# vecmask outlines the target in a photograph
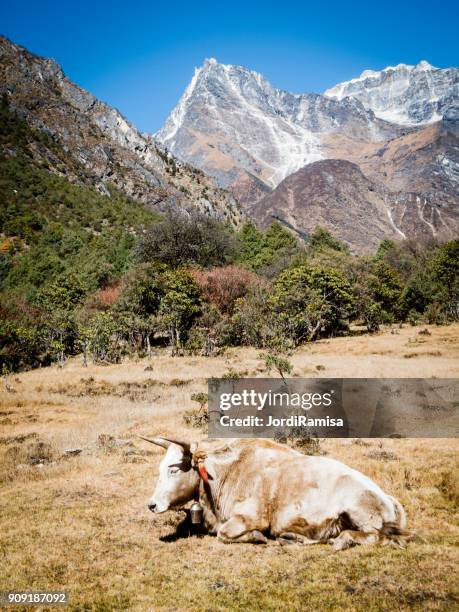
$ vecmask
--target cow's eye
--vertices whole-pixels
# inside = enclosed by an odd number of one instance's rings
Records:
[[[175,475],[179,473],[180,469],[181,468],[175,467],[169,467],[169,474],[171,475]]]

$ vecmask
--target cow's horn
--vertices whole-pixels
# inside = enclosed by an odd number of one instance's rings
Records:
[[[154,444],[166,449],[170,446],[171,443],[176,444],[182,447],[186,451],[190,451],[190,444],[186,442],[169,439],[161,437],[157,438],[147,438],[143,436],[138,435],[139,438],[150,443]]]
[[[139,438],[150,443],[154,444],[166,449],[169,447],[170,444],[171,443],[162,438],[152,438],[152,439],[144,437],[145,436],[138,435]]]
[[[188,442],[183,441],[179,440],[165,438],[161,438],[164,440],[169,443],[175,444],[180,446],[183,448],[185,452],[189,452],[192,445]]]

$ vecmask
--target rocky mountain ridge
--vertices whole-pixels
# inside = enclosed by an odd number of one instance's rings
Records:
[[[444,238],[458,234],[457,213],[459,206],[459,171],[457,69],[436,69],[426,62],[413,66],[401,65],[378,72],[366,71],[358,78],[330,89],[324,94],[292,94],[275,88],[262,76],[243,67],[220,64],[212,58],[198,69],[176,108],[156,137],[177,156],[201,168],[236,195],[254,218],[264,224],[274,217],[283,218],[301,231],[310,231],[315,224],[323,224],[358,250],[365,249],[362,240],[368,239],[367,251],[382,238],[414,235]],[[331,192],[326,181],[319,181],[317,171],[325,166],[329,177],[346,184],[346,206],[339,206],[343,193]],[[366,215],[366,222],[374,229],[367,232],[351,221]],[[340,160],[344,163],[321,166],[321,160]],[[336,206],[334,224],[329,214]],[[305,184],[306,180],[314,181],[308,188]],[[377,204],[374,194],[380,194]]]
[[[331,157],[328,143],[345,138],[352,140],[355,149],[405,136],[441,119],[459,104],[459,69],[438,69],[423,61],[416,66],[398,65],[378,72],[366,70],[360,77],[327,90],[324,95],[312,94],[294,94],[275,88],[262,75],[241,66],[219,64],[215,59],[208,59],[196,72],[178,104],[155,137],[177,156],[193,163],[215,177],[220,184],[240,192],[247,187],[247,175],[258,180],[258,191],[269,191],[288,175],[309,163]],[[246,195],[240,194],[242,201],[254,201],[249,189]],[[396,104],[406,105],[402,108],[395,108]]]
[[[325,91],[324,95],[329,98],[340,101],[350,98],[360,101],[366,109],[373,111],[377,117],[390,122],[410,126],[431,123],[441,120],[446,111],[457,102],[459,95],[459,68],[436,68],[424,60],[415,65],[400,64],[394,67],[390,66],[380,71],[366,70],[358,77],[349,81],[341,83]]]
[[[151,135],[142,134],[114,108],[106,104],[68,79],[59,65],[53,60],[39,57],[0,36],[0,94],[6,97],[8,105],[32,126],[44,131],[61,144],[77,164],[77,172],[62,164],[56,166],[48,159],[50,169],[76,183],[83,181],[94,186],[102,193],[109,195],[108,184],[113,185],[134,199],[158,210],[197,208],[202,211],[228,220],[237,226],[241,219],[240,207],[231,195],[215,185],[213,181],[202,172],[183,161],[176,160],[171,154],[164,151]]]
[[[277,186],[281,180],[301,167],[325,157],[321,141],[324,134],[345,134],[358,140],[382,142],[406,132],[403,128],[378,119],[371,110],[367,110],[359,101],[349,98],[339,101],[317,94],[294,94],[275,88],[261,75],[244,67],[220,64],[213,58],[197,69],[187,89],[156,138],[176,156],[189,162],[215,177],[220,186],[233,189],[242,202],[249,202],[252,198]]]

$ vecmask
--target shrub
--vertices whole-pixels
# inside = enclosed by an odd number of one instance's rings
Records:
[[[349,248],[347,245],[336,238],[325,228],[317,226],[309,239],[309,250],[318,251],[325,249],[330,249],[336,251],[341,251],[349,254]]]
[[[233,314],[230,320],[231,340],[233,344],[251,345],[260,348],[264,348],[270,345],[279,334],[269,306],[269,300],[270,292],[267,284],[261,284],[252,288],[245,297],[236,300]]]
[[[192,326],[187,334],[186,349],[192,354],[200,354],[207,357],[214,355],[217,350],[221,347],[231,343],[231,330],[227,317],[223,317],[218,309],[212,304],[203,303],[201,307],[201,314],[195,318]]]
[[[453,240],[440,247],[432,262],[432,270],[433,276],[439,287],[439,297],[446,315],[451,320],[459,320],[459,240]]]
[[[121,290],[121,286],[119,282],[111,286],[108,286],[103,289],[101,289],[90,296],[87,303],[87,307],[91,310],[108,310],[116,303],[119,298]]]
[[[239,248],[238,261],[255,271],[265,270],[281,260],[290,260],[299,250],[296,239],[291,232],[285,229],[277,222],[274,223],[264,232],[258,229],[252,221],[247,221],[241,228],[238,234]]]
[[[287,356],[283,353],[271,350],[265,354],[260,355],[264,362],[266,370],[270,373],[273,369],[280,375],[282,379],[285,379],[285,375],[291,374],[293,370],[292,364],[288,361]]]
[[[164,326],[167,329],[173,353],[174,355],[186,340],[186,336],[195,318],[199,315],[201,308],[201,302],[199,288],[190,274],[183,270],[175,270],[167,272],[163,275],[164,293],[161,299],[160,305],[158,313]]]
[[[117,312],[130,312],[144,318],[157,313],[160,306],[161,300],[164,296],[165,290],[165,277],[166,267],[160,264],[152,263],[141,264],[126,274],[123,278],[118,298],[115,304],[115,308]]]
[[[210,270],[200,270],[194,269],[189,271],[200,288],[203,298],[208,302],[216,306],[220,312],[227,314],[232,314],[236,301],[246,295],[248,291],[257,285],[259,281],[257,276],[245,268],[235,265],[229,265],[218,268],[214,268]]]
[[[191,395],[191,400],[196,402],[199,404],[199,408],[186,411],[183,416],[183,419],[186,424],[192,427],[203,429],[207,427],[208,421],[208,413],[206,409],[207,404],[208,400],[208,395],[205,393],[199,392],[201,393],[195,393]]]
[[[199,265],[205,267],[225,264],[232,260],[235,250],[235,239],[230,229],[217,220],[197,212],[177,214],[169,212],[164,220],[150,228],[140,240],[137,253],[140,261],[147,262],[158,261],[172,266]]]
[[[342,274],[331,268],[317,268],[304,265],[288,269],[281,274],[274,285],[274,289],[269,301],[272,310],[284,335],[296,343],[306,340],[311,341],[322,335],[333,334],[343,329],[346,325],[345,321],[352,313],[354,302],[350,284]]]

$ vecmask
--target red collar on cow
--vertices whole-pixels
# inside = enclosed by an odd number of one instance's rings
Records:
[[[198,465],[198,471],[203,481],[207,484],[209,483],[209,476],[205,467],[203,463],[199,462]]]

